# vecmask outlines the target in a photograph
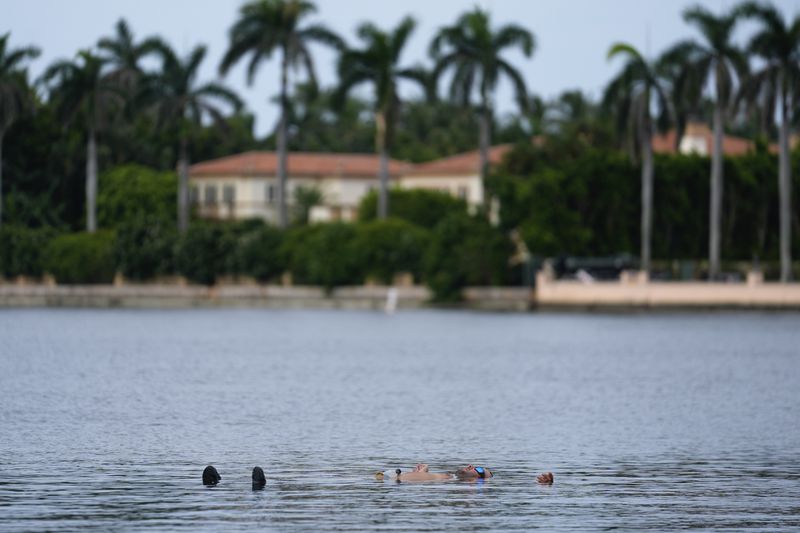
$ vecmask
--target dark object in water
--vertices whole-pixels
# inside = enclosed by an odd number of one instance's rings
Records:
[[[259,490],[263,488],[266,484],[266,478],[264,472],[262,468],[258,466],[253,468],[252,475],[252,490]]]
[[[221,476],[213,466],[209,465],[204,470],[202,476],[203,484],[207,486],[216,486],[221,479]]]

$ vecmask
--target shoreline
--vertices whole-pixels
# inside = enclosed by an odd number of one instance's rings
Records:
[[[224,284],[211,287],[179,284],[56,285],[52,284],[0,284],[0,308],[154,308],[158,309],[217,308],[387,310],[387,300],[391,309],[441,308],[505,312],[526,312],[540,310],[616,311],[735,310],[800,310],[800,283],[733,283],[629,281],[584,283],[579,281],[551,280],[539,276],[536,288],[512,287],[468,287],[463,290],[463,301],[446,304],[430,302],[430,291],[425,286],[374,286],[340,287],[328,292],[319,287],[245,284]]]

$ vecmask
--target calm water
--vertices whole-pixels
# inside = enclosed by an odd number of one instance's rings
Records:
[[[398,313],[208,310],[164,311],[0,310],[0,531],[184,529],[252,530],[254,525],[279,530],[601,530],[742,529],[772,531],[800,529],[800,314],[513,315],[423,311]],[[468,463],[489,465],[497,477],[484,483],[400,484],[376,481],[371,473],[426,460],[436,472]],[[215,464],[223,478],[218,488],[204,488],[199,477],[206,464]],[[269,481],[265,491],[251,492],[249,471],[257,464],[265,468]],[[534,474],[549,470],[556,474],[554,486],[537,486]]]

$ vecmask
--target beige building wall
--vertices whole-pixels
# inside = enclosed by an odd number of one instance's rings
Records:
[[[260,218],[275,224],[278,218],[277,191],[278,179],[272,176],[201,176],[190,178],[190,193],[192,203],[202,217],[226,219]],[[287,185],[287,206],[291,209],[294,204],[295,192],[298,187],[319,188],[323,197],[323,205],[316,208],[312,214],[312,220],[354,220],[362,198],[377,185],[377,178],[355,178],[333,176],[320,178],[302,177],[289,177]],[[233,203],[226,201],[226,188],[233,188]],[[216,198],[215,202],[211,203],[210,198]]]
[[[400,187],[404,189],[418,189],[433,190],[447,193],[454,197],[464,199],[470,207],[476,207],[482,205],[484,200],[484,191],[482,179],[478,174],[471,175],[435,176],[416,175],[410,176],[402,176],[400,179]]]

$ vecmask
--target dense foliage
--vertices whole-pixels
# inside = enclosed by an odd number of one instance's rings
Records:
[[[425,228],[430,228],[434,226],[443,218],[450,214],[467,214],[467,204],[463,200],[455,198],[446,193],[417,189],[410,190],[392,189],[389,194],[393,217],[402,219]],[[368,194],[363,198],[358,210],[358,220],[363,221],[370,221],[376,219],[377,209],[377,194],[373,192]]]
[[[72,284],[107,284],[112,282],[116,271],[113,251],[114,233],[110,231],[100,231],[93,233],[80,233],[60,235],[51,240],[45,249],[43,261],[45,271],[53,275],[57,283]]]
[[[410,18],[390,33],[369,24],[361,26],[364,49],[350,49],[344,39],[311,21],[314,4],[292,0],[252,0],[241,7],[221,73],[247,55],[250,79],[273,51],[309,71],[306,80],[281,80],[281,126],[260,140],[253,134],[254,116],[238,106],[239,98],[219,82],[199,79],[206,48],[192,43],[190,55],[182,59],[161,37],[137,38],[124,21],[72,61],[55,61],[41,80],[29,80],[27,68],[40,52],[34,47],[19,47],[7,33],[0,40],[0,271],[3,277],[54,275],[62,283],[105,282],[117,272],[137,281],[180,273],[195,283],[214,284],[220,276],[247,276],[273,283],[288,271],[296,282],[332,287],[374,279],[387,282],[402,271],[431,286],[439,300],[455,299],[463,285],[515,283],[518,275],[509,266],[513,235],[519,236],[533,257],[639,255],[648,231],[653,263],[709,257],[709,236],[718,233],[709,223],[712,157],[655,155],[650,173],[642,136],[667,127],[677,130],[676,147],[690,118],[757,141],[757,151],[723,161],[720,235],[722,260],[781,262],[783,280],[791,250],[800,244],[798,153],[784,166],[770,143],[787,139],[800,86],[785,85],[800,72],[800,18],[790,19],[768,3],[736,5],[719,17],[701,7],[687,9],[683,17],[702,37],[723,36],[720,50],[698,48],[694,42],[677,43],[650,63],[626,63],[599,102],[578,91],[567,91],[549,101],[528,92],[522,70],[502,59],[501,50],[517,47],[527,54],[534,50],[535,36],[522,26],[496,26],[480,8],[460,15],[454,25],[443,27],[430,46],[430,67],[399,68],[390,48],[400,49],[413,34]],[[192,220],[188,233],[177,232],[179,176],[185,201],[186,164],[256,149],[350,152],[389,151],[396,158],[419,163],[486,146],[489,140],[517,146],[484,180],[486,190],[499,201],[499,211],[470,213],[465,202],[438,192],[390,190],[389,219],[376,223],[377,193],[367,195],[359,207],[358,222],[308,226],[310,209],[324,200],[320,190],[296,188],[290,229],[279,229],[257,222],[229,223]],[[310,41],[329,44],[339,53],[341,78],[331,87],[319,87],[312,74]],[[495,113],[492,88],[501,76],[512,80],[520,111],[502,118]],[[717,94],[701,74],[718,61],[734,66],[737,72]],[[385,76],[417,80],[424,94],[402,102]],[[73,234],[88,225],[90,176],[99,176],[96,200],[98,235]],[[384,74],[370,79],[378,90],[371,100],[349,95],[345,89],[366,79],[366,66]],[[653,183],[652,228],[644,231],[643,213],[643,182]],[[744,18],[753,21],[755,31],[746,47],[734,42],[735,28]],[[635,49],[619,42],[613,50],[636,57]],[[449,95],[441,99],[439,84],[449,80]],[[500,218],[497,228],[487,223],[490,213]],[[734,112],[721,117],[722,103]],[[219,109],[213,101],[234,104]]]
[[[640,212],[638,178],[639,169],[621,154],[588,148],[575,155],[562,154],[556,158],[551,151],[561,148],[517,146],[489,182],[489,187],[501,200],[501,227],[508,230],[518,227],[532,254],[542,257],[564,255],[605,256],[624,253],[637,254],[639,250],[638,227]],[[725,160],[725,203],[723,231],[723,258],[730,260],[751,260],[777,257],[777,184],[773,177],[776,173],[777,157],[762,151]],[[708,243],[708,158],[693,156],[660,156],[655,158],[655,177],[653,255],[656,260],[703,257]],[[800,240],[795,234],[795,246]]]

